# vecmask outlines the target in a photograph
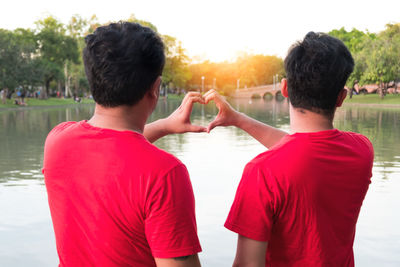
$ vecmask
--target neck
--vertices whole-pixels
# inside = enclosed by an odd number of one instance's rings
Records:
[[[333,124],[333,119],[321,114],[316,113],[305,109],[294,108],[290,105],[290,124],[292,133],[301,132],[316,132],[321,131],[330,130],[334,129]]]
[[[95,127],[111,129],[119,131],[125,131],[127,130],[136,132],[143,133],[144,127],[148,117],[150,114],[136,105],[130,106],[106,107],[96,104],[94,115],[93,114],[92,118],[87,122]]]

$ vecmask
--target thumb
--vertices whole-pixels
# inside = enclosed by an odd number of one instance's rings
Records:
[[[220,123],[218,119],[216,119],[211,122],[210,123],[207,128],[207,131],[209,134],[211,130],[215,128],[215,127],[220,125]]]
[[[198,133],[203,132],[207,132],[207,128],[202,126],[195,125],[191,125],[188,127],[188,131],[191,132],[196,132]]]

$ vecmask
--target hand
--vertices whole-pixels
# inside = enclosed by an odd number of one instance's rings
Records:
[[[223,96],[219,95],[215,90],[212,89],[210,90],[204,94],[203,99],[204,97],[205,104],[208,104],[213,99],[219,111],[215,119],[209,124],[207,128],[207,132],[209,132],[214,128],[217,126],[229,126],[236,125],[236,123],[238,119],[239,113],[230,106],[230,105]]]
[[[201,94],[197,92],[188,92],[185,96],[181,104],[170,116],[165,119],[166,127],[168,133],[175,133],[198,132],[207,132],[207,128],[202,126],[194,125],[191,124],[190,117],[194,103],[206,104]]]

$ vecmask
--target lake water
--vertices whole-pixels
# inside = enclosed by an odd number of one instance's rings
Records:
[[[68,120],[76,121],[90,118],[94,109],[93,105],[75,105],[75,106],[51,108],[36,108],[5,111],[0,111],[0,266],[6,267],[11,266],[56,266],[58,261],[45,188],[41,170],[45,137],[52,128],[59,123]],[[203,266],[230,267],[235,253],[236,235],[222,227],[229,210],[245,164],[258,154],[266,150],[263,146],[242,131],[232,127],[215,129],[210,133],[175,135],[165,137],[156,142],[156,145],[172,153],[185,163],[190,173],[196,199],[196,207],[199,235],[204,250],[200,255]],[[348,106],[339,110],[335,120],[335,126],[342,130],[359,132],[367,136],[373,143],[375,150],[375,157],[372,182],[360,213],[354,247],[356,266],[400,266],[400,109],[385,109]],[[289,130],[288,102],[265,102],[261,99],[232,101],[234,107],[257,119],[284,130]],[[196,105],[192,115],[192,122],[206,126],[218,112],[214,105],[202,106]],[[161,100],[151,119],[154,120],[172,112],[181,102],[171,100]]]

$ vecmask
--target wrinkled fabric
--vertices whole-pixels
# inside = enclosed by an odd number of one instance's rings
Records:
[[[371,181],[373,158],[373,147],[367,138],[359,134],[334,130],[312,133],[298,133],[286,136],[276,145],[268,151],[261,154],[246,165],[235,199],[226,222],[225,227],[241,235],[255,240],[268,242],[266,266],[354,266],[353,245],[357,221],[361,206]]]
[[[43,170],[53,224],[56,238],[57,250],[61,266],[155,266],[154,257],[167,258],[191,255],[201,251],[197,233],[194,197],[192,187],[186,167],[175,157],[149,143],[141,134],[130,131],[118,131],[93,127],[84,121],[63,123],[55,127],[48,135],[45,146]]]

